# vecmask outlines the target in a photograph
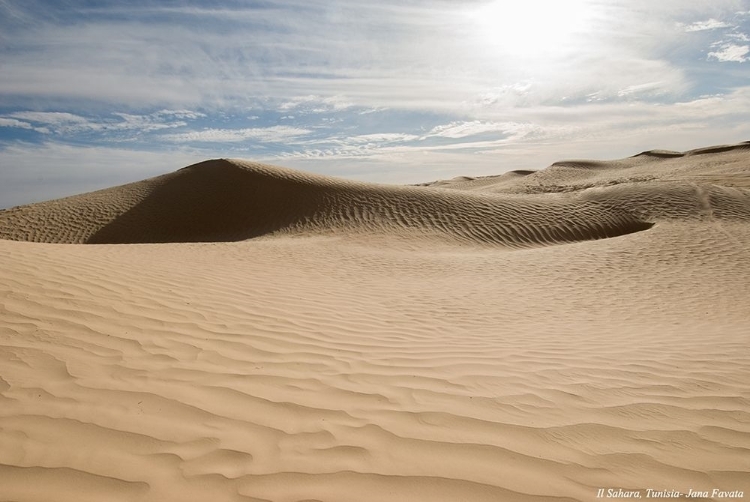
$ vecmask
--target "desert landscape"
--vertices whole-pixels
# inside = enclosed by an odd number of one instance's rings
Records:
[[[617,161],[562,161],[545,168],[403,186],[356,182],[240,160],[211,160],[141,182],[0,211],[0,501],[580,501],[634,498],[716,500],[750,499],[750,142],[678,152],[654,150]]]

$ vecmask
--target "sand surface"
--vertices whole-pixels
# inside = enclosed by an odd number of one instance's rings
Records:
[[[697,491],[710,492],[703,500],[728,500],[712,490],[750,494],[750,143],[682,152],[653,151],[619,161],[570,161],[536,172],[523,171],[404,187],[350,182],[237,160],[213,160],[142,182],[0,212],[0,445],[0,501],[471,501],[596,500],[597,489]]]

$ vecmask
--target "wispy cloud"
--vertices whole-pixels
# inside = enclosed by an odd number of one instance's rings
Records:
[[[400,133],[375,133],[371,134],[368,134],[349,136],[342,138],[334,138],[333,140],[341,144],[361,145],[366,144],[377,144],[382,145],[386,144],[401,143],[419,139],[419,135]]]
[[[353,106],[353,102],[342,96],[331,96],[327,97],[315,95],[309,95],[305,96],[296,96],[289,100],[278,105],[278,109],[282,111],[300,111],[304,113],[320,113],[344,110]]]
[[[729,33],[731,34],[727,34],[727,37],[733,40],[740,42],[750,42],[750,36],[744,33]]]
[[[168,134],[160,136],[164,140],[181,143],[199,142],[218,143],[229,143],[253,140],[266,143],[271,143],[285,141],[291,139],[295,139],[313,132],[307,129],[283,126],[272,126],[264,128],[224,129],[207,129],[176,134]]]
[[[749,60],[746,54],[750,53],[750,46],[746,45],[738,45],[731,43],[722,43],[718,45],[718,49],[707,54],[709,59],[713,58],[721,62],[732,62],[743,63]]]
[[[145,133],[166,129],[182,127],[189,123],[184,120],[195,120],[205,116],[205,114],[188,110],[162,110],[146,115],[131,114],[119,112],[113,112],[110,117],[98,118],[86,117],[68,112],[53,112],[23,111],[10,113],[5,117],[0,117],[0,127],[18,127],[34,130],[44,134],[71,135],[94,132],[106,134],[126,131]]]
[[[10,114],[11,117],[37,123],[41,123],[56,126],[74,124],[85,124],[89,122],[89,120],[81,116],[69,113],[59,112],[47,112],[25,111],[23,112],[17,112]]]
[[[555,40],[542,41],[545,35],[528,15],[529,27],[518,26],[516,31],[533,33],[528,39],[543,45],[521,61],[504,47],[493,47],[490,35],[477,32],[476,18],[466,14],[481,3],[415,3],[407,8],[396,1],[373,4],[361,1],[307,5],[287,1],[274,3],[270,8],[250,5],[232,9],[216,9],[205,6],[178,8],[114,8],[84,9],[80,14],[86,22],[78,22],[74,31],[69,24],[43,18],[19,30],[8,27],[13,40],[25,50],[5,57],[0,96],[48,97],[101,102],[124,102],[145,107],[171,106],[196,107],[254,106],[276,102],[281,109],[311,111],[340,110],[353,105],[366,108],[391,107],[460,112],[464,102],[483,100],[506,106],[568,94],[582,85],[620,89],[652,78],[675,84],[680,77],[669,65],[621,40],[626,32],[646,40],[640,18],[611,32],[600,28],[592,21],[590,33],[573,33],[564,48]],[[593,20],[617,14],[592,1],[575,0],[580,9],[589,13]],[[523,82],[536,81],[534,94],[523,92]],[[490,10],[499,19],[513,16],[498,9]],[[72,13],[51,9],[64,19]]]
[[[50,131],[43,127],[35,127],[30,123],[12,118],[6,118],[0,117],[0,127],[16,128],[23,129],[34,130],[38,132],[44,133],[48,133]]]
[[[534,127],[527,124],[511,122],[500,123],[477,121],[470,121],[454,122],[434,127],[424,138],[435,137],[440,137],[457,139],[489,133],[512,134],[517,134],[525,132]]]
[[[632,85],[618,91],[618,97],[623,97],[642,96],[645,94],[664,93],[663,84],[665,83],[657,81],[658,82],[647,82],[640,84]]]
[[[709,30],[713,30],[730,27],[731,25],[728,23],[711,18],[706,21],[700,21],[692,23],[688,25],[681,25],[686,32],[696,32]]]

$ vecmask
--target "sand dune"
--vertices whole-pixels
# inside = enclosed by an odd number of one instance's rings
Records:
[[[650,228],[652,224],[633,217],[626,211],[613,207],[602,210],[600,206],[578,198],[567,199],[529,196],[512,198],[483,194],[463,194],[430,188],[387,186],[349,182],[265,165],[226,160],[213,160],[190,166],[174,173],[133,184],[51,202],[16,208],[0,215],[0,236],[10,239],[57,243],[145,243],[238,241],[266,235],[299,235],[347,233],[387,234],[411,233],[454,241],[517,246],[596,239],[626,234]]]
[[[238,160],[213,160],[142,182],[0,212],[0,403],[0,500],[289,501],[470,501],[595,500],[598,489],[701,491],[710,492],[703,500],[729,500],[713,489],[750,496],[750,147],[745,143],[683,152],[652,151],[619,161],[565,161],[538,171],[449,180],[406,187],[357,183]]]

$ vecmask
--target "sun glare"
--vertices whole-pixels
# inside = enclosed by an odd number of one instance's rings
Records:
[[[484,4],[469,13],[473,30],[478,38],[477,42],[494,51],[500,51],[512,56],[523,57],[542,57],[563,52],[571,46],[576,36],[586,32],[592,19],[589,0],[496,0]]]

